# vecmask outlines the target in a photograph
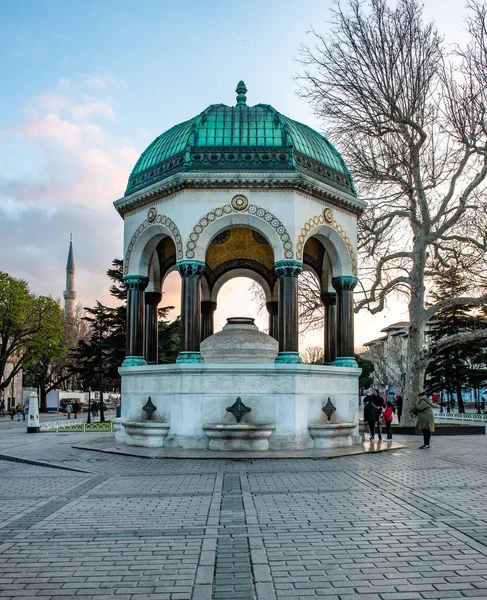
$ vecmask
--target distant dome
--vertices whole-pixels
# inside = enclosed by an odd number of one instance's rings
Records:
[[[173,127],[156,138],[141,155],[130,175],[125,195],[138,191],[163,180],[179,172],[246,172],[250,171],[273,172],[301,172],[343,190],[355,193],[352,177],[342,157],[330,142],[318,132],[281,114],[270,105],[262,104],[251,106],[246,105],[246,86],[240,81],[237,87],[237,106],[211,105],[197,116]]]
[[[278,353],[278,342],[273,338],[260,331],[254,323],[254,318],[235,317],[227,319],[227,323],[222,330],[202,341],[200,348],[205,363],[273,363]]]

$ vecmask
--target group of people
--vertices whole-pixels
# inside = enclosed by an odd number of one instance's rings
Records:
[[[392,402],[381,396],[378,389],[373,389],[371,394],[367,395],[364,400],[364,421],[368,425],[370,436],[370,442],[374,441],[376,429],[379,441],[382,441],[382,426],[385,424],[388,443],[392,442],[392,424],[393,418],[396,408]]]
[[[379,441],[382,441],[382,426],[386,426],[386,431],[387,437],[386,442],[392,442],[392,424],[394,415],[397,411],[399,423],[401,418],[403,397],[397,395],[395,399],[396,404],[380,395],[379,389],[373,389],[371,393],[366,396],[364,400],[364,420],[368,427],[370,436],[370,441],[373,442],[377,431]],[[431,434],[434,430],[434,415],[432,405],[432,400],[421,393],[418,400],[411,412],[417,419],[417,428],[422,430],[423,436],[423,444],[419,449],[430,449]]]
[[[74,418],[76,419],[78,414],[81,412],[81,407],[80,403],[76,402],[72,402],[74,403],[69,403],[66,405],[66,409],[67,419],[70,419],[72,413],[73,415],[74,413]]]
[[[8,415],[11,417],[12,421],[17,414],[17,420],[20,421],[22,416],[22,420],[24,421],[26,420],[26,416],[28,412],[28,408],[18,403],[17,405],[13,406],[8,410]],[[6,414],[5,409],[5,405],[4,401],[0,401],[0,416],[4,417]]]

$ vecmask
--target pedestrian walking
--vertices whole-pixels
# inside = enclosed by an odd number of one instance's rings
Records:
[[[25,405],[23,406],[22,407],[21,413],[22,415],[22,420],[25,421],[26,419],[26,409]]]
[[[73,408],[71,404],[69,402],[66,407],[67,419],[70,419]]]
[[[79,403],[77,402],[75,402],[73,406],[74,418],[77,419],[77,417],[79,410]]]
[[[393,418],[395,411],[395,407],[391,401],[386,401],[386,407],[383,412],[382,415],[386,426],[387,442],[392,442],[392,426]]]
[[[16,413],[15,407],[12,406],[9,412],[12,422],[14,419],[14,417]]]
[[[415,407],[411,411],[413,415],[417,416],[417,427],[423,432],[423,445],[418,448],[423,449],[430,449],[431,432],[434,432],[434,416],[432,399],[419,394],[419,399]]]
[[[376,423],[380,442],[382,439],[382,435],[380,427],[378,423],[380,412],[379,408],[375,405],[372,395],[366,397],[367,402],[364,408],[364,420],[368,426],[370,437],[370,441],[374,442]]]
[[[395,401],[397,413],[398,420],[399,424],[401,422],[401,418],[403,405],[403,396],[399,394],[395,396]]]
[[[19,402],[19,404],[16,405],[16,408],[17,420],[20,421],[20,417],[22,412],[22,407]]]
[[[0,404],[0,416],[4,417],[5,415],[5,405],[4,401],[1,401]]]

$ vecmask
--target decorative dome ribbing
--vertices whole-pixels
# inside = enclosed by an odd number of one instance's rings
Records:
[[[141,155],[129,178],[126,195],[145,188],[180,172],[288,172],[299,171],[341,189],[355,193],[352,177],[342,157],[328,140],[316,131],[277,112],[272,106],[263,104],[248,107],[245,82],[240,81],[237,87],[237,105],[232,107],[221,104],[211,105],[197,116],[173,127],[156,138]]]

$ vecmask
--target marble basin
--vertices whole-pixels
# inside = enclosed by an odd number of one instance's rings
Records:
[[[209,439],[209,449],[219,451],[265,451],[269,449],[269,443],[268,439],[275,429],[275,425],[266,424],[264,425],[253,425],[242,423],[237,424],[204,424],[203,429],[206,435]]]
[[[309,432],[314,441],[314,447],[320,449],[348,446],[352,445],[354,441],[353,433],[357,426],[357,423],[317,423],[308,425]]]
[[[170,427],[170,423],[163,423],[152,421],[141,422],[133,421],[122,421],[122,427],[125,433],[124,440],[128,445],[148,447],[156,448],[163,447],[164,439],[167,435]]]

